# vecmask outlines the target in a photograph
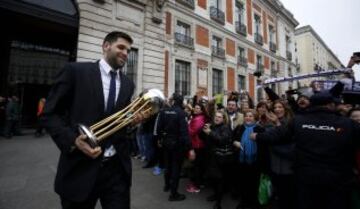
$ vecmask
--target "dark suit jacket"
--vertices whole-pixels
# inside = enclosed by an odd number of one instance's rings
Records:
[[[100,168],[102,156],[100,156],[96,159],[91,159],[77,149],[73,149],[75,140],[79,134],[77,125],[80,123],[89,126],[106,117],[104,110],[104,97],[100,71],[99,66],[99,61],[94,63],[68,63],[62,70],[57,77],[47,100],[42,117],[42,122],[61,152],[55,183],[55,191],[61,196],[67,199],[75,201],[84,201],[93,188],[98,173]],[[131,177],[131,163],[128,143],[124,136],[126,131],[121,130],[104,141],[111,140],[117,152],[116,156],[120,159],[121,165],[128,181],[130,187]],[[120,110],[129,104],[134,90],[134,85],[132,81],[123,74],[120,73],[121,85],[119,95],[116,104],[116,110]]]

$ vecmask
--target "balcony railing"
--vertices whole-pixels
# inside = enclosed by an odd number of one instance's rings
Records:
[[[194,47],[194,42],[193,38],[192,38],[189,36],[179,33],[175,33],[175,42],[180,45],[192,48]]]
[[[213,6],[211,6],[210,9],[210,18],[219,23],[223,25],[225,24],[225,17],[224,12]]]
[[[238,64],[242,66],[247,67],[248,66],[247,59],[247,58],[240,56],[238,56]]]
[[[275,43],[270,41],[269,44],[270,51],[274,52],[275,54],[276,50],[276,44]]]
[[[259,65],[258,64],[254,73],[254,76],[259,77],[261,77],[263,75],[264,71],[264,65],[260,64]]]
[[[176,0],[176,2],[177,2],[192,9],[196,8],[195,7],[194,0]]]
[[[263,45],[263,39],[262,35],[261,35],[258,33],[254,33],[255,42],[259,44],[259,45]]]
[[[286,51],[286,57],[290,62],[292,59],[292,53],[290,51]]]
[[[247,35],[246,30],[247,30],[246,25],[243,24],[239,21],[237,21],[235,22],[236,26],[236,32],[244,36],[245,36]]]
[[[277,71],[275,69],[271,69],[270,72],[270,76],[273,77],[277,77]]]
[[[220,58],[225,58],[225,50],[222,48],[216,46],[212,46],[212,55]]]

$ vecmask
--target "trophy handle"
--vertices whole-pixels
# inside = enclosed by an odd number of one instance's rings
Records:
[[[85,135],[87,136],[87,140],[86,140],[89,145],[93,148],[97,147],[98,145],[96,137],[89,128],[82,124],[79,124],[78,127],[80,133]]]

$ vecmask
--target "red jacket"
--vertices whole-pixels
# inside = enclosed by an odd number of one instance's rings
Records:
[[[188,127],[192,148],[197,149],[203,148],[204,146],[204,142],[199,138],[199,134],[204,126],[206,122],[206,117],[202,114],[198,114],[200,115],[194,115],[192,119],[191,119]]]

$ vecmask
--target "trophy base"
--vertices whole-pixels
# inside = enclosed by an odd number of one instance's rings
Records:
[[[80,124],[79,123],[78,128],[81,134],[83,134],[87,136],[87,143],[93,148],[97,147],[98,145],[96,136],[95,136],[89,128],[82,124]]]

